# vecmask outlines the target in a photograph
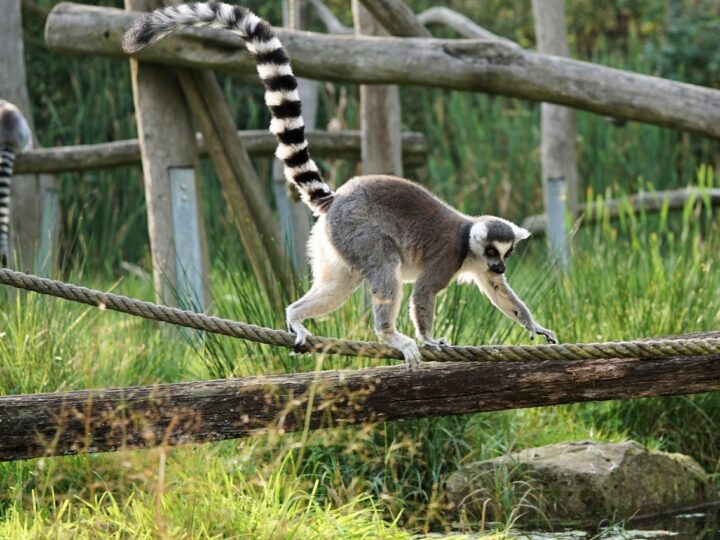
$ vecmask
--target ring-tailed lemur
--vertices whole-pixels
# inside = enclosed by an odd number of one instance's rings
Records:
[[[16,155],[28,149],[32,142],[31,133],[27,122],[18,108],[10,102],[0,99],[0,266],[6,267],[9,263],[10,253],[10,203],[12,174]]]
[[[431,338],[436,295],[457,278],[474,281],[498,308],[527,329],[532,336],[539,334],[556,343],[554,333],[536,323],[527,308],[506,283],[504,260],[512,251],[515,243],[528,237],[529,232],[503,219],[490,216],[472,217],[461,214],[417,184],[397,177],[374,175],[353,178],[335,192],[325,183],[318,168],[309,156],[296,81],[287,55],[270,24],[243,7],[214,2],[179,5],[159,9],[136,21],[123,37],[123,49],[132,53],[182,27],[207,26],[230,30],[243,38],[250,53],[257,61],[257,70],[266,89],[265,100],[272,114],[270,130],[278,139],[277,157],[284,162],[286,178],[298,188],[304,200],[318,217],[309,242],[313,284],[309,292],[286,309],[288,327],[296,336],[296,345],[302,345],[310,334],[301,323],[306,319],[324,314],[340,307],[364,279],[371,285],[376,333],[389,345],[401,350],[409,366],[416,369],[421,356],[416,341],[396,331],[395,323],[401,301],[402,281],[415,281],[411,302],[411,315],[418,337],[425,345],[437,348],[447,342]]]

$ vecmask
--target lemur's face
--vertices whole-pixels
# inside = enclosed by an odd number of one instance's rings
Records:
[[[525,229],[517,226],[510,222],[500,218],[489,218],[475,223],[472,227],[470,233],[470,249],[474,256],[485,263],[487,270],[496,274],[503,274],[505,270],[505,261],[513,252],[516,243],[528,237],[530,233]]]
[[[487,242],[483,251],[483,256],[487,264],[490,271],[497,274],[503,274],[505,271],[505,259],[511,255],[514,247],[513,243],[496,241],[497,242]]]

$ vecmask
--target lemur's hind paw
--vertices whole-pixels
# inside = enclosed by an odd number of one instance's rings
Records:
[[[307,338],[313,336],[302,324],[293,322],[288,322],[288,330],[295,334],[294,346],[293,349],[294,353],[302,353],[304,348],[306,344]]]
[[[431,338],[427,338],[423,340],[423,346],[426,348],[432,349],[439,352],[441,351],[441,347],[446,346],[451,346],[447,339],[443,337],[436,340]]]
[[[403,355],[408,368],[411,371],[416,371],[420,369],[422,356],[418,347],[416,343],[413,341],[406,345],[399,347]]]
[[[393,332],[393,333],[380,336],[386,344],[397,349],[401,352],[409,370],[414,371],[419,369],[420,367],[422,356],[417,344],[414,339],[411,338],[398,332]]]

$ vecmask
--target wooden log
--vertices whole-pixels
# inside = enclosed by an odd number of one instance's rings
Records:
[[[277,29],[278,34],[292,56],[294,72],[303,77],[347,83],[424,85],[505,95],[537,101],[545,101],[613,117],[639,121],[697,133],[710,138],[720,139],[720,91],[526,50],[494,41],[339,36]],[[53,9],[46,25],[46,42],[53,52],[123,56],[119,43],[121,34],[136,17],[115,9],[65,3],[60,3]],[[235,36],[220,32],[193,30],[163,41],[139,53],[138,58],[177,65],[214,69],[235,73],[253,73],[255,65]]]
[[[360,119],[362,138],[362,157],[361,168],[362,174],[390,174],[403,177],[401,151],[401,114],[399,92],[397,85],[360,85]],[[364,8],[360,0],[353,0],[352,7],[356,35],[386,35],[385,31],[375,20],[372,14]]]
[[[262,188],[249,156],[237,134],[232,115],[223,93],[213,73],[206,70],[189,70],[179,69],[177,73],[185,96],[207,144],[210,156],[223,188],[223,194],[233,214],[241,241],[256,276],[276,308],[281,309],[287,305],[293,289],[293,281],[291,267],[278,240],[278,232],[273,221],[272,212],[263,195]]]
[[[312,429],[381,421],[400,420],[602,400],[687,394],[720,390],[720,356],[655,359],[621,359],[582,361],[551,360],[547,361],[448,363],[427,363],[417,372],[409,372],[404,365],[348,371],[334,371],[108,389],[0,397],[0,462],[38,457],[224,440],[266,431],[287,432],[303,429],[306,424]]]
[[[173,306],[182,305],[190,299],[178,298],[178,290],[190,290],[177,280],[185,278],[177,273],[178,264],[175,243],[183,240],[176,237],[173,224],[171,173],[176,168],[193,170],[194,193],[201,193],[198,174],[199,168],[194,131],[188,107],[173,70],[167,67],[130,59],[131,78],[142,160],[148,223],[148,230],[152,255],[154,286],[159,302]],[[196,235],[201,244],[197,249],[201,255],[201,267],[188,270],[190,274],[199,273],[204,287],[196,296],[195,304],[201,299],[210,300],[209,281],[210,277],[208,251],[203,218],[198,218],[197,223],[200,229]],[[153,7],[149,0],[125,0],[126,9],[144,11]],[[201,196],[196,198],[195,213],[202,217]],[[197,309],[204,310],[205,305],[195,305]],[[172,118],[172,130],[167,124]]]
[[[49,175],[26,175],[16,170],[11,187],[10,220],[11,251],[9,263],[27,269],[31,268],[47,276],[55,261],[57,238],[59,230],[59,211],[51,215],[43,213],[43,209],[58,209],[53,203],[57,200],[54,177]],[[27,86],[22,28],[21,0],[9,0],[3,3],[0,20],[0,98],[12,102],[22,111],[34,135],[33,123]],[[38,144],[37,138],[33,135],[34,145]],[[38,251],[41,246],[44,251]]]
[[[19,156],[15,164],[15,171],[19,173],[29,173],[50,172],[55,173],[135,165],[139,164],[141,159],[138,139],[126,140],[95,144],[34,149]],[[357,161],[361,160],[361,135],[359,131],[341,131],[337,132],[311,131],[306,133],[313,155],[326,159],[344,159]],[[245,130],[237,133],[250,157],[269,158],[273,156],[277,145],[275,137],[266,130]],[[415,132],[404,132],[402,136],[403,164],[409,167],[418,167],[424,165],[427,155],[427,141],[423,133]],[[204,139],[200,133],[195,135],[200,156],[208,156]]]
[[[713,207],[720,206],[720,188],[682,188],[680,189],[656,192],[640,193],[631,196],[626,199],[612,199],[596,203],[579,205],[579,213],[583,223],[590,223],[603,220],[606,216],[610,219],[615,219],[622,213],[630,212],[635,213],[643,212],[650,213],[659,212],[666,204],[670,210],[682,209],[690,199],[699,204],[706,202]],[[521,225],[534,234],[544,234],[546,227],[546,218],[544,214],[528,216]]]

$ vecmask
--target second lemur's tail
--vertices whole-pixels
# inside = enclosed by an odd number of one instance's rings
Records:
[[[257,61],[257,70],[265,88],[265,101],[272,115],[270,130],[278,139],[277,157],[284,162],[286,179],[298,188],[304,201],[317,214],[324,213],[333,201],[334,195],[315,163],[309,155],[296,79],[293,74],[288,56],[270,24],[246,8],[217,2],[185,4],[161,8],[137,20],[123,36],[122,45],[126,52],[136,52],[153,42],[179,29],[194,26],[220,27],[231,31],[242,37],[249,52]]]
[[[0,266],[5,267],[9,265],[10,251],[9,237],[10,223],[10,194],[13,169],[15,158],[15,153],[12,147],[8,145],[0,147]]]
[[[11,186],[14,165],[16,153],[21,153],[30,147],[32,143],[31,133],[28,124],[20,110],[10,102],[0,99],[0,266],[8,266],[10,257],[10,228]]]

